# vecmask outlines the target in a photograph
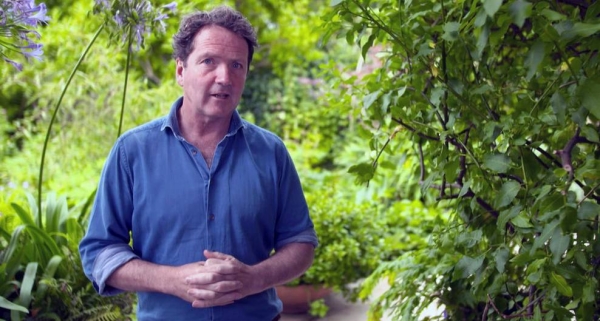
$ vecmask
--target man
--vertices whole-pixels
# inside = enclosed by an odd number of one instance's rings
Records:
[[[127,132],[115,143],[103,170],[87,233],[79,246],[85,272],[101,295],[109,295],[132,290],[138,293],[138,316],[139,321],[158,320],[277,320],[282,307],[272,286],[284,283],[302,274],[311,265],[317,240],[297,173],[284,145],[278,137],[241,119],[236,111],[256,44],[256,35],[247,20],[237,12],[227,7],[220,7],[208,12],[198,12],[185,17],[173,41],[177,83],[183,88],[183,97],[175,102],[168,115]]]

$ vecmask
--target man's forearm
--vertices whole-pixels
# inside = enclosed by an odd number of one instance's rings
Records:
[[[135,259],[128,262],[113,272],[106,282],[110,286],[126,291],[135,292],[152,292],[171,293],[173,284],[173,281],[168,278],[173,276],[173,267],[155,264],[138,259]]]
[[[274,286],[286,283],[296,278],[304,273],[312,264],[314,256],[314,246],[309,243],[291,243],[278,250],[277,252],[266,260],[252,266],[258,276],[263,283],[262,290],[265,290]]]

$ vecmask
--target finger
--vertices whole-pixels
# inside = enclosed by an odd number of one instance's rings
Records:
[[[207,259],[212,258],[224,260],[235,260],[235,258],[233,256],[229,255],[219,252],[214,251],[204,250],[204,255]]]
[[[225,261],[217,259],[208,259],[201,272],[211,273],[228,274],[233,274],[239,272],[239,267],[230,261]]]
[[[193,293],[197,293],[202,296],[203,291],[211,291],[217,293],[227,293],[235,291],[241,289],[243,286],[243,282],[236,280],[230,281],[223,281],[210,284],[196,285],[191,285],[190,289],[188,289],[188,292]]]
[[[203,308],[207,307],[224,305],[229,304],[238,299],[241,298],[241,294],[237,292],[230,292],[225,294],[213,293],[209,293],[212,291],[206,291],[199,296],[206,297],[201,299],[195,298],[193,302],[192,301],[192,306],[196,308]]]
[[[192,307],[197,308],[204,308],[227,305],[232,303],[235,301],[220,301],[222,300],[216,301],[208,301],[200,300],[196,300],[192,302]]]
[[[187,277],[185,280],[186,284],[193,286],[200,286],[210,284],[214,284],[219,282],[228,281],[237,281],[237,275],[232,273],[226,274],[228,273],[199,273]]]
[[[204,265],[206,266],[222,264],[229,262],[222,259],[210,258],[206,260]]]

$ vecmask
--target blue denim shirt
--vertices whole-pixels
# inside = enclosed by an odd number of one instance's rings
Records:
[[[199,150],[181,136],[177,119],[177,110],[183,102],[181,97],[173,106],[168,115],[131,130],[120,137],[110,153],[102,173],[87,232],[80,244],[81,259],[86,274],[101,295],[110,295],[122,292],[105,283],[110,274],[131,259],[138,258],[159,264],[175,266],[205,260],[202,250],[207,249],[232,255],[245,264],[252,265],[267,259],[273,250],[294,242],[311,243],[317,247],[317,239],[295,167],[282,141],[275,135],[241,119],[237,111],[233,113],[228,134],[217,146],[212,165],[209,169]],[[202,309],[192,308],[190,303],[171,295],[143,292],[138,293],[138,316],[139,321],[160,320],[271,320],[283,309],[274,289],[270,289],[244,298],[226,306]],[[130,248],[130,231],[133,244]]]

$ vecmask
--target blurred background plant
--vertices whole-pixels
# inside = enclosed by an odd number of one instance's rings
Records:
[[[41,60],[43,54],[42,45],[39,41],[40,35],[37,30],[38,26],[48,21],[46,4],[42,3],[35,5],[35,1],[29,0],[2,0],[0,3],[0,55],[5,62],[7,62],[20,71],[23,69],[22,63],[17,62],[15,56],[23,56],[26,60],[33,59]]]

